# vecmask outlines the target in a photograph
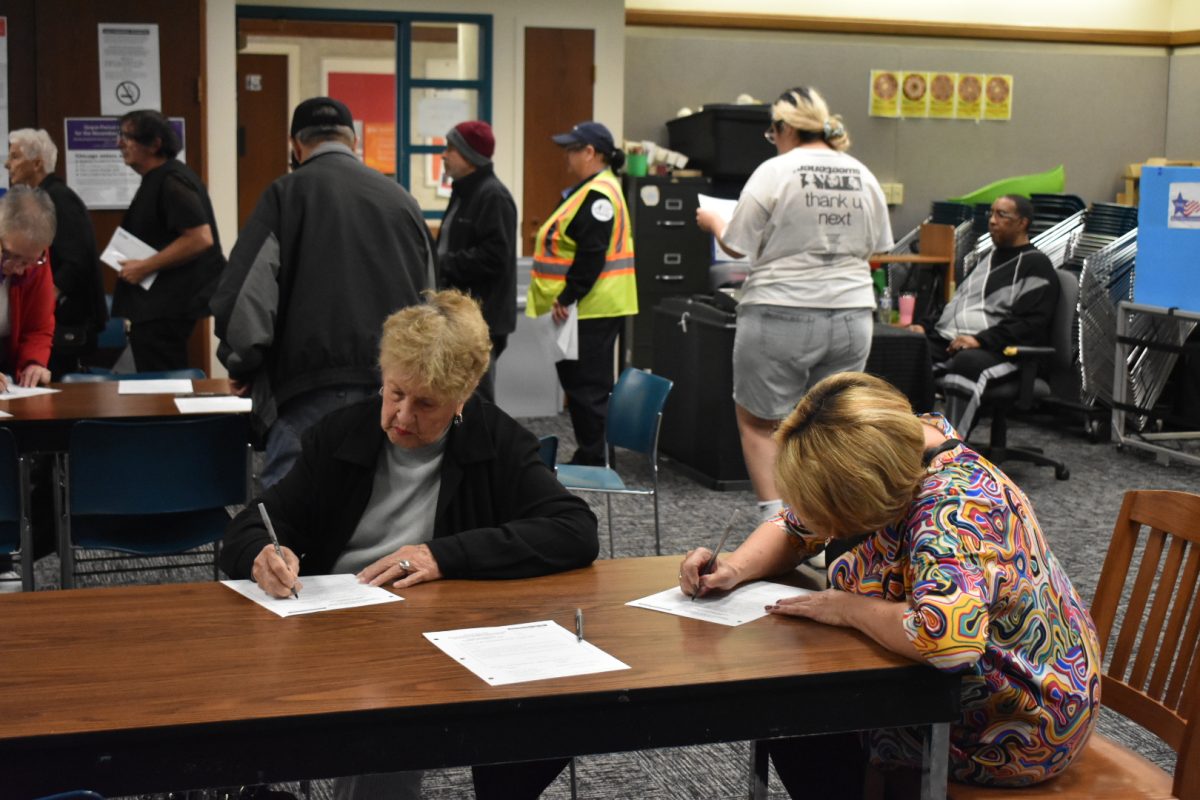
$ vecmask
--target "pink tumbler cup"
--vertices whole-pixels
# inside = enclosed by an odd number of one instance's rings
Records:
[[[899,325],[904,326],[912,324],[916,297],[914,293],[905,293],[900,295],[898,300],[899,316]]]

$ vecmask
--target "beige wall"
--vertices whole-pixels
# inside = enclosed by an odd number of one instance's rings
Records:
[[[1165,48],[1076,45],[787,32],[737,31],[632,27],[627,30],[626,93],[627,134],[668,144],[666,123],[680,107],[730,102],[742,92],[770,100],[789,85],[815,84],[845,120],[854,143],[851,151],[883,181],[904,184],[904,203],[892,209],[893,228],[899,233],[907,232],[929,213],[930,202],[966,193],[998,179],[1065,166],[1068,190],[1089,201],[1111,202],[1121,187],[1125,164],[1162,154],[1166,145],[1167,89],[1170,58]],[[895,120],[867,116],[869,69],[880,68],[994,72],[1014,75],[1013,119],[1008,122],[970,122],[928,119]],[[1196,107],[1195,97],[1181,100]]]
[[[899,4],[891,0],[682,0],[625,0],[628,9],[686,12],[735,13],[894,20],[901,22],[925,22],[1012,25],[1020,26],[1133,30],[1170,30],[1175,19],[1192,21],[1184,29],[1200,27],[1200,4],[1193,0],[1011,0],[1000,3],[989,0],[912,0]]]

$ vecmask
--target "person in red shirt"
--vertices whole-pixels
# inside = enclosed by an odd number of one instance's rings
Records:
[[[49,196],[41,190],[24,186],[13,186],[0,201],[0,283],[4,284],[0,296],[0,391],[6,391],[10,382],[26,387],[49,383],[51,375],[48,365],[55,326],[55,291],[47,252],[56,232],[55,208]]]

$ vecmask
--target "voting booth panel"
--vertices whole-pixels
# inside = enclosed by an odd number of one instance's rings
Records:
[[[1147,167],[1142,168],[1138,222],[1138,249],[1135,268],[1134,301],[1138,304],[1200,312],[1200,190],[1200,167]]]

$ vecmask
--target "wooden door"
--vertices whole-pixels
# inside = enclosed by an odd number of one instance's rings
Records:
[[[237,82],[238,210],[238,231],[243,228],[263,191],[276,179],[288,171],[288,88],[287,83],[288,57],[284,55],[239,54],[237,58]]]
[[[526,28],[525,36],[524,131],[522,230],[522,253],[532,255],[534,237],[541,225],[561,201],[561,191],[573,181],[567,174],[562,150],[550,140],[552,135],[570,130],[576,123],[592,119],[594,72],[594,30]]]

